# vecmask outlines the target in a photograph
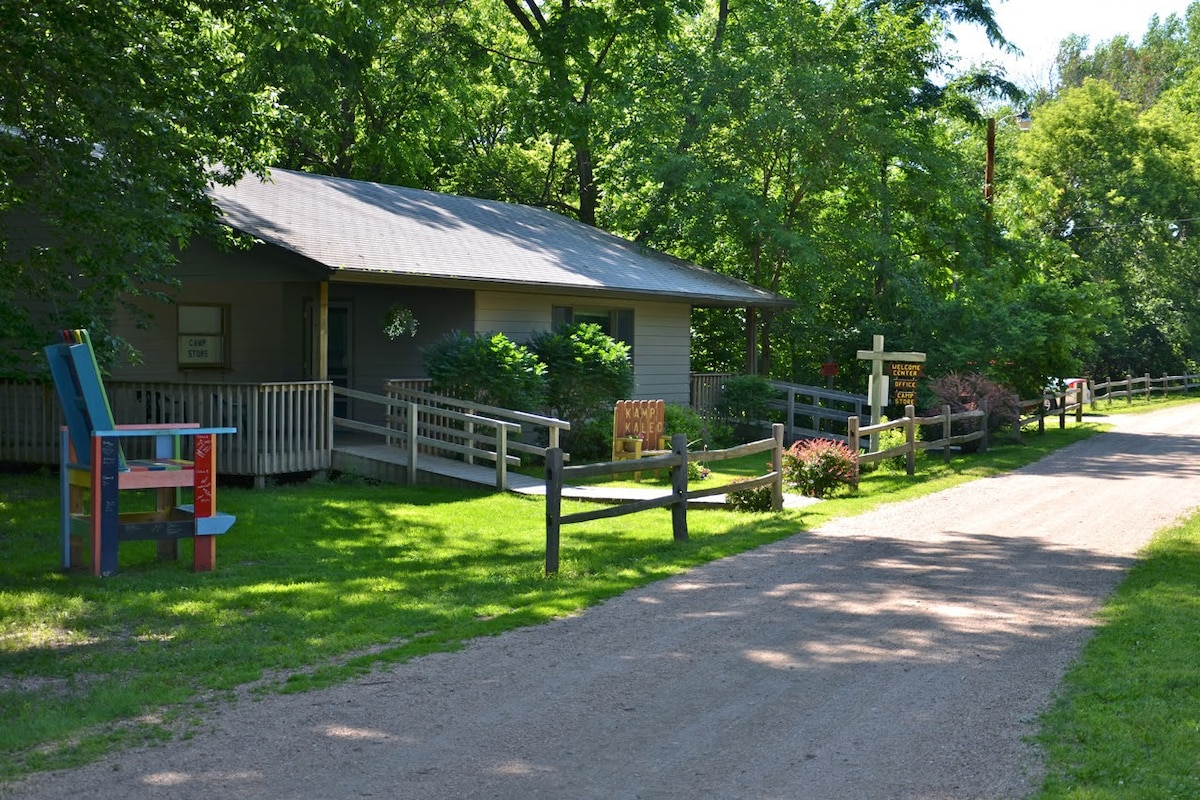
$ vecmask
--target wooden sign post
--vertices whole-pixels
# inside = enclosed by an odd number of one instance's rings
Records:
[[[873,335],[873,350],[857,350],[857,358],[861,360],[871,360],[872,370],[868,391],[868,399],[871,410],[871,425],[878,425],[881,420],[883,408],[888,404],[888,383],[884,373],[884,362],[923,363],[926,359],[926,354],[922,352],[888,352],[884,350],[884,337],[880,335]],[[878,434],[873,433],[870,438],[870,449],[875,452],[878,448]]]

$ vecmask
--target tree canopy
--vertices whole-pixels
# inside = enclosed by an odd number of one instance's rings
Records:
[[[0,372],[14,373],[27,347],[45,340],[48,320],[105,331],[118,304],[170,285],[174,252],[196,235],[220,236],[204,186],[271,165],[544,206],[791,297],[793,310],[762,315],[696,310],[693,319],[693,368],[740,371],[746,363],[773,377],[816,383],[821,362],[836,359],[856,378],[854,351],[879,332],[895,347],[928,351],[931,369],[983,371],[1025,390],[1051,375],[1195,369],[1200,331],[1196,225],[1200,185],[1200,1],[1182,17],[1151,18],[1140,42],[1122,36],[1095,46],[1075,35],[1060,46],[1056,85],[1026,95],[994,71],[958,72],[945,55],[949,21],[978,25],[996,44],[1007,45],[987,0],[651,0],[633,5],[606,0],[443,0],[410,6],[371,0],[290,0],[249,6],[209,0],[121,3],[10,0],[0,4],[0,99],[0,340]],[[994,197],[982,190],[989,117],[996,121]],[[1023,111],[1032,112],[1033,130],[1022,134],[1012,122]],[[46,299],[40,307],[14,302],[29,295]]]

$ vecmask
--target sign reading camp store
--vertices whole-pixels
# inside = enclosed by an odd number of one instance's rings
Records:
[[[871,410],[871,425],[879,425],[883,409],[888,403],[888,395],[889,381],[895,373],[891,372],[891,365],[898,366],[905,370],[911,367],[919,367],[926,359],[926,354],[922,352],[894,352],[884,350],[884,336],[874,334],[872,350],[857,350],[857,359],[872,361],[872,370],[868,385],[868,400]],[[878,450],[878,434],[871,434],[871,451]],[[916,380],[916,376],[903,375],[900,380]],[[884,375],[884,363],[889,364],[889,376]],[[905,403],[915,402],[915,382],[913,388],[912,400]],[[898,399],[896,404],[902,404]]]
[[[920,363],[900,362],[892,362],[887,365],[891,379],[892,403],[896,405],[907,405],[916,403],[916,394],[919,378],[924,376],[924,364]]]

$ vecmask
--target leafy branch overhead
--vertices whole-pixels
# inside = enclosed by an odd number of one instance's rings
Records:
[[[987,0],[847,0],[782,4],[760,0],[649,0],[641,3],[450,0],[419,4],[290,0],[268,3],[20,0],[5,5],[0,47],[0,375],[23,375],[51,329],[87,325],[115,359],[122,349],[113,320],[138,318],[176,289],[176,253],[201,236],[232,246],[208,200],[205,187],[273,166],[543,206],[795,299],[787,313],[700,308],[693,314],[692,363],[698,370],[741,371],[750,352],[764,375],[816,384],[821,362],[838,361],[847,387],[863,383],[853,354],[870,332],[930,355],[931,372],[983,371],[1025,393],[1052,375],[1178,372],[1195,365],[1200,347],[1200,243],[1200,1],[1181,16],[1147,18],[1145,35],[1095,43],[1070,36],[1046,85],[1022,85],[989,66],[949,60],[948,24],[974,25],[996,44],[1011,47]],[[983,172],[994,161],[993,202],[984,199]],[[1034,128],[1023,134],[1012,120],[1029,110]],[[990,151],[987,119],[997,121]]]

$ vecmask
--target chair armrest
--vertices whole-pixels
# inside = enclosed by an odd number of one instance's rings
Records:
[[[115,426],[116,430],[168,431],[172,431],[176,429],[195,429],[200,427],[200,423],[164,423],[160,424],[152,423],[144,423],[142,424],[119,424]]]
[[[174,425],[141,425],[119,426],[114,430],[98,430],[93,432],[94,436],[124,438],[132,438],[154,436],[188,436],[212,434],[233,434],[237,432],[237,427],[220,427],[202,428],[193,423]]]

